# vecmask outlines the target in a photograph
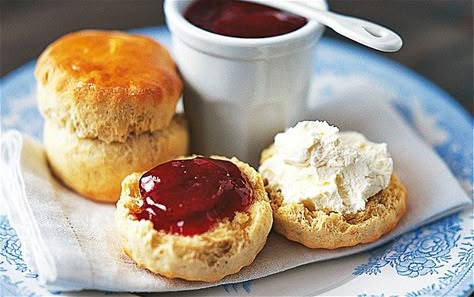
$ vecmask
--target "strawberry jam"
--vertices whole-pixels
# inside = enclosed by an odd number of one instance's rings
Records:
[[[157,166],[144,174],[140,179],[140,192],[143,198],[143,204],[140,212],[136,215],[138,219],[144,219],[152,221],[155,229],[164,231],[168,233],[175,233],[187,236],[199,234],[207,231],[217,222],[225,218],[232,219],[236,211],[245,211],[252,202],[252,189],[249,183],[240,170],[235,164],[229,161],[201,157],[197,157],[192,159],[174,160]]]
[[[200,28],[210,32],[226,36],[246,38],[259,38],[276,36],[288,33],[296,30],[304,26],[307,22],[306,18],[260,4],[246,2],[233,0],[197,0],[190,5],[185,11],[184,16],[189,22]],[[274,0],[278,2],[284,0]]]

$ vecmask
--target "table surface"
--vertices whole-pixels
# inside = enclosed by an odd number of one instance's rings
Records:
[[[383,55],[395,60],[421,74],[434,82],[455,98],[472,114],[474,113],[473,104],[473,1],[469,0],[447,1],[443,0],[328,0],[329,7],[334,11],[365,18],[383,24],[399,33],[404,38],[404,46],[400,52]],[[159,25],[163,23],[162,0],[114,1],[60,1],[56,0],[44,1],[29,1],[1,0],[0,5],[1,22],[0,31],[0,76],[4,75],[17,67],[38,56],[48,44],[65,33],[86,28],[125,29]],[[344,39],[330,30],[324,34],[331,37]]]

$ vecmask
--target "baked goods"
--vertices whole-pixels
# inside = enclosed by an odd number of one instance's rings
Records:
[[[380,237],[394,228],[406,210],[406,191],[393,171],[393,162],[389,155],[385,144],[376,144],[366,140],[361,134],[353,132],[339,133],[338,129],[323,122],[300,122],[293,128],[276,136],[274,144],[262,152],[260,172],[264,178],[266,189],[269,195],[274,215],[274,230],[291,240],[299,242],[310,248],[322,248],[331,249],[375,241]]]
[[[120,194],[120,183],[129,172],[145,170],[158,163],[166,161],[187,153],[188,135],[185,119],[181,116],[175,117],[175,110],[182,91],[182,82],[171,57],[165,48],[150,38],[143,36],[113,31],[86,30],[66,35],[51,44],[39,57],[35,70],[37,81],[37,95],[39,109],[45,119],[44,140],[47,156],[53,173],[68,186],[86,197],[101,201],[116,202]]]
[[[116,219],[124,251],[140,266],[167,277],[209,282],[216,281],[230,274],[237,273],[243,267],[251,264],[264,245],[272,225],[272,212],[261,177],[253,168],[235,158],[229,159],[215,156],[211,158],[200,157],[171,161],[156,167],[145,174],[134,173],[126,177],[122,183],[122,191],[120,199],[117,204]],[[158,196],[154,195],[160,190],[167,193],[160,192]]]
[[[38,82],[38,106],[44,117],[60,126],[65,126],[80,138],[96,138],[109,143],[115,141],[123,142],[131,135],[158,130],[168,126],[175,113],[176,104],[182,92],[182,84],[173,61],[167,50],[160,44],[148,37],[114,31],[85,30],[65,35],[47,47],[38,59],[35,70],[35,76]]]
[[[389,186],[369,199],[364,210],[351,214],[344,214],[313,209],[302,203],[285,203],[280,190],[267,184],[266,188],[269,194],[274,215],[273,229],[290,240],[298,242],[310,248],[319,248],[332,249],[357,245],[357,244],[373,242],[392,230],[406,211],[406,190],[395,175],[393,175]]]
[[[187,126],[183,115],[175,115],[171,123],[167,128],[153,132],[141,134],[131,137],[126,142],[113,142],[109,144],[98,139],[80,138],[69,132],[68,128],[57,126],[54,122],[46,121],[43,132],[43,143],[48,155],[49,162],[52,172],[66,185],[74,189],[83,196],[105,201],[116,202],[120,194],[120,185],[123,178],[129,174],[131,169],[143,171],[148,169],[151,164],[159,164],[175,158],[179,154],[185,154],[187,150]]]

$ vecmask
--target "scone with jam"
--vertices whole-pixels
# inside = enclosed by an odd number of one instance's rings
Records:
[[[117,204],[116,219],[123,249],[138,265],[158,274],[171,278],[210,282],[219,280],[227,275],[236,273],[246,266],[250,265],[265,244],[272,225],[272,210],[261,177],[253,168],[235,158],[229,159],[222,157],[193,157],[171,161],[160,165],[144,173],[134,173],[123,179],[121,197]]]

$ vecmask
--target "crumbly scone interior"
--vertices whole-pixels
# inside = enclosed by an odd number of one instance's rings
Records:
[[[406,210],[406,191],[396,175],[392,175],[389,186],[369,199],[365,209],[352,214],[344,214],[312,209],[303,203],[285,203],[279,189],[272,188],[267,183],[266,188],[269,194],[274,215],[274,229],[291,240],[299,242],[310,248],[325,248],[330,249],[375,241],[381,236],[393,229]]]
[[[281,193],[280,189],[271,186],[264,180],[265,186],[269,196],[274,216],[273,229],[290,240],[299,242],[308,247],[331,249],[356,245],[362,243],[373,242],[393,229],[406,211],[406,189],[395,174],[392,174],[388,187],[369,198],[364,209],[352,214],[344,214],[322,210],[317,210],[313,208],[311,203],[285,203],[284,198]],[[260,163],[273,156],[273,145],[262,151]]]

